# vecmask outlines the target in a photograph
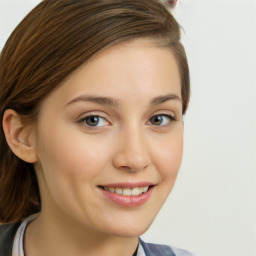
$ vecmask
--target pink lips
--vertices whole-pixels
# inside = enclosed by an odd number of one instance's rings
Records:
[[[101,193],[113,202],[125,207],[137,207],[142,205],[148,201],[151,196],[154,189],[154,187],[152,183],[142,182],[138,183],[129,183],[109,184],[103,186],[105,187],[111,187],[128,188],[141,187],[150,186],[148,190],[144,193],[139,195],[131,196],[130,196],[119,194],[105,190],[104,189],[100,187]]]

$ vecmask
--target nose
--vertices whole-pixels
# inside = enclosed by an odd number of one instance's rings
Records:
[[[150,157],[148,144],[147,141],[146,136],[143,131],[139,128],[129,128],[119,132],[119,134],[115,153],[113,159],[113,164],[117,169],[130,171],[134,172],[142,170],[146,168],[150,165],[151,161]]]

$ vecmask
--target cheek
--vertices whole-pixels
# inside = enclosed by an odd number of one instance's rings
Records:
[[[163,181],[166,180],[169,182],[174,183],[178,173],[181,164],[183,152],[183,130],[180,130],[180,131],[176,133],[171,135],[163,141],[161,142],[161,146],[158,146],[156,150],[155,159],[155,165],[157,168],[160,174]]]
[[[92,136],[88,136],[77,129],[73,127],[67,127],[67,129],[57,129],[49,131],[45,129],[39,141],[38,153],[40,161],[46,165],[44,169],[63,174],[67,175],[71,175],[75,177],[77,175],[90,175],[91,173],[96,171],[98,165],[105,161],[104,158],[106,155],[106,147]]]
[[[106,154],[107,148],[107,144],[96,141],[96,137],[91,136],[87,136],[73,127],[60,128],[61,126],[56,124],[53,130],[45,127],[42,131],[38,140],[37,151],[41,166],[38,176],[44,203],[46,205],[51,202],[50,197],[61,208],[65,206],[79,211],[80,207],[79,205],[83,205],[83,200],[86,200],[86,195],[91,193],[91,190],[95,184],[99,175],[106,165],[108,155]]]

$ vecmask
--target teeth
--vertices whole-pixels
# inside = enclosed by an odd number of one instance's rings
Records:
[[[142,193],[145,193],[148,189],[148,187],[142,187]]]
[[[109,191],[113,193],[116,193],[121,195],[130,196],[137,196],[148,191],[149,187],[150,186],[146,186],[144,187],[135,187],[131,189],[132,188],[120,188],[116,187],[118,188],[110,187],[104,187],[104,190]]]
[[[111,187],[108,188],[110,192],[115,192],[115,188]]]
[[[128,188],[124,188],[123,191],[123,195],[127,195],[128,196],[132,195],[132,190]]]
[[[122,188],[116,188],[115,191],[115,193],[119,194],[123,194],[123,192]]]
[[[142,194],[142,188],[135,187],[135,189],[134,187],[131,191],[132,195],[136,195],[134,196],[141,194]]]

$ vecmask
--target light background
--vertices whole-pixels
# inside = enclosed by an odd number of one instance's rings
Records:
[[[256,0],[181,0],[173,13],[184,29],[183,40],[190,64],[192,93],[190,106],[185,118],[185,140],[184,159],[176,185],[171,195],[150,229],[143,237],[146,241],[169,244],[190,250],[202,256],[256,256]],[[37,4],[40,0],[0,0],[0,48],[1,50],[8,36],[21,19]]]

